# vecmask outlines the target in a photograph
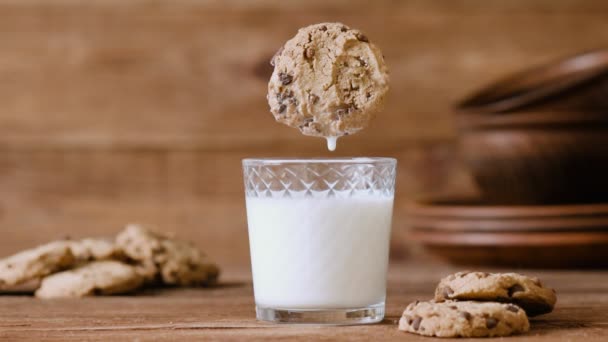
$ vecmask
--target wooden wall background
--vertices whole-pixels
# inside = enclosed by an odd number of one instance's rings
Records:
[[[2,0],[0,6],[0,255],[57,237],[113,234],[129,221],[149,222],[193,240],[227,268],[249,262],[240,159],[253,156],[328,156],[323,141],[307,137],[274,122],[265,103],[266,82],[270,72],[267,59],[301,26],[322,21],[341,21],[365,31],[383,49],[392,74],[392,91],[386,111],[363,133],[343,139],[335,155],[377,155],[398,157],[400,165],[394,231],[394,256],[405,256],[401,207],[406,199],[440,192],[469,190],[473,187],[454,149],[455,134],[449,104],[489,81],[525,66],[590,48],[605,46],[608,39],[608,2],[600,0],[514,0],[338,1],[316,0],[288,1],[102,0]]]

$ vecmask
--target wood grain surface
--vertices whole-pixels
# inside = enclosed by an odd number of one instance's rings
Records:
[[[441,265],[419,264],[393,264],[390,269],[386,319],[380,324],[364,326],[332,327],[279,325],[255,321],[255,317],[250,275],[247,269],[233,270],[224,276],[219,287],[211,289],[178,289],[152,290],[136,296],[109,297],[68,300],[39,300],[24,296],[0,296],[0,341],[30,340],[53,341],[122,341],[229,340],[239,341],[284,340],[308,341],[312,340],[335,341],[444,341],[405,333],[397,330],[398,320],[405,305],[417,299],[429,299],[439,278],[455,270]],[[608,336],[608,272],[556,272],[526,271],[539,276],[545,284],[557,288],[558,300],[555,312],[531,319],[531,331],[524,335],[509,338],[508,341],[605,341]]]

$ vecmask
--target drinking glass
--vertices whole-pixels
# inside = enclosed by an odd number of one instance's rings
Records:
[[[243,159],[244,181],[256,311],[258,320],[292,323],[336,324],[359,324],[379,322],[383,319],[385,310],[386,282],[396,169],[396,160],[391,158],[340,158],[332,159]]]

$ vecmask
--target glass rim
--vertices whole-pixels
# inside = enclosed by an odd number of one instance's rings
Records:
[[[288,158],[272,157],[270,158],[246,158],[242,160],[243,166],[253,166],[276,165],[290,165],[297,164],[295,165],[316,164],[343,164],[347,165],[370,164],[379,165],[383,164],[396,165],[398,159],[387,157],[343,157],[327,158],[323,157],[309,158]]]

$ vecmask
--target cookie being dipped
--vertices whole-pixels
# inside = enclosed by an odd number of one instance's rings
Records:
[[[335,149],[336,139],[342,136],[353,134],[366,127],[382,108],[389,88],[388,70],[381,52],[362,32],[340,23],[322,23],[303,28],[278,51],[270,63],[275,67],[268,86],[268,100],[271,111],[277,121],[300,130],[305,135],[327,138],[329,150]]]

